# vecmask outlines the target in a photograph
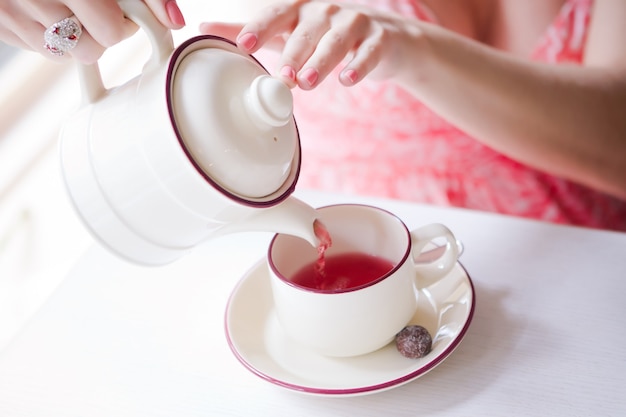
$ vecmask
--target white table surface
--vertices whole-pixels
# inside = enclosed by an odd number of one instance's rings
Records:
[[[368,202],[392,210],[413,227],[433,221],[446,223],[467,247],[461,259],[476,288],[476,308],[474,319],[461,345],[440,365],[419,379],[387,391],[366,396],[331,398],[305,395],[279,388],[250,373],[234,357],[225,340],[223,319],[227,298],[240,277],[263,256],[271,234],[250,232],[211,240],[182,260],[163,268],[142,268],[121,261],[96,246],[87,252],[51,298],[0,355],[0,417],[197,416],[503,416],[528,415],[557,416],[626,416],[626,234],[560,226],[484,213],[354,197],[303,192],[299,197],[315,206],[343,202]]]

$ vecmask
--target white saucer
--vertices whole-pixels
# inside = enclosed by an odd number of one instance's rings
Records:
[[[290,390],[316,395],[339,396],[368,394],[396,387],[422,376],[444,360],[460,343],[472,320],[475,304],[475,296],[472,282],[464,268],[459,264],[443,279],[420,292],[418,298],[418,310],[411,323],[425,326],[433,336],[433,350],[422,359],[410,359],[403,357],[392,343],[373,353],[351,358],[332,358],[317,354],[299,345],[284,334],[274,313],[273,301],[266,264],[262,259],[239,282],[231,295],[226,308],[225,321],[226,336],[231,349],[240,362],[253,373],[269,382]]]

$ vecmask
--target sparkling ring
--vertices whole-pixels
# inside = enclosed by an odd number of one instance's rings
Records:
[[[69,17],[53,24],[47,28],[44,34],[44,47],[52,54],[56,56],[63,56],[64,53],[74,48],[77,44],[82,33],[82,28],[80,23],[72,17]]]

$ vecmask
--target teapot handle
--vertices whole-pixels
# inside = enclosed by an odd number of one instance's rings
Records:
[[[138,24],[145,31],[152,46],[152,55],[144,67],[144,71],[149,71],[160,67],[169,57],[174,49],[174,45],[172,35],[169,29],[162,25],[143,1],[139,0],[120,0],[119,4],[127,18]],[[83,92],[83,99],[84,105],[90,104],[95,102],[103,96],[107,91],[103,83],[98,63],[88,65],[82,64],[78,64],[78,72],[81,88]]]

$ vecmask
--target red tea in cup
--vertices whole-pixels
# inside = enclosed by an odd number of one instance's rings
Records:
[[[315,248],[307,241],[299,237],[280,233],[274,236],[268,248],[267,263],[276,317],[280,326],[290,338],[317,353],[333,357],[351,357],[370,353],[388,344],[415,316],[418,305],[417,289],[424,288],[444,277],[456,264],[459,252],[455,237],[444,225],[432,223],[411,230],[394,214],[379,208],[355,204],[338,204],[317,209],[320,221],[316,231],[319,247]],[[446,239],[445,253],[431,263],[421,264],[415,262],[429,243],[440,238]],[[319,274],[317,267],[320,256],[323,264]]]
[[[354,252],[324,256],[324,263],[320,265],[319,259],[304,266],[291,277],[289,281],[299,286],[326,292],[340,292],[349,289],[361,287],[374,281],[390,272],[394,267],[393,263],[383,258],[363,253]]]
[[[323,273],[325,266],[325,253],[332,245],[332,239],[327,229],[323,223],[319,219],[315,219],[313,226],[315,235],[319,241],[318,247],[317,245],[318,258],[315,266],[319,273]]]

